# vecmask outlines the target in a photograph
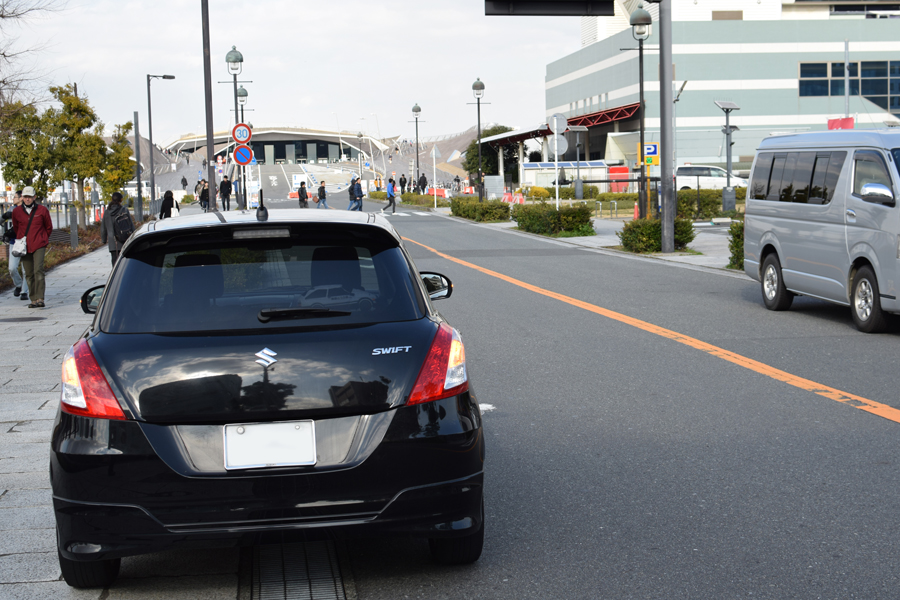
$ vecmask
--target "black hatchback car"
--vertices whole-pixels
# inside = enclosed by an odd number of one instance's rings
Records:
[[[106,285],[86,291],[81,308],[96,315],[91,327],[69,351],[63,362],[61,402],[54,426],[50,467],[61,570],[68,584],[77,587],[104,587],[116,578],[121,558],[170,548],[254,544],[291,537],[409,534],[428,538],[436,562],[461,565],[480,558],[484,533],[483,488],[484,441],[478,403],[470,386],[461,336],[432,308],[432,300],[451,296],[453,284],[439,273],[418,273],[396,232],[384,218],[360,212],[273,210],[263,222],[253,212],[210,213],[150,223],[135,233],[127,243]],[[310,299],[316,289],[328,290],[333,303]]]

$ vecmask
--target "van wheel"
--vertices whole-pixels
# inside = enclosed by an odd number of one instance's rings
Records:
[[[683,190],[686,190],[693,189],[688,186],[683,186],[683,187],[679,189]]]
[[[783,311],[789,309],[792,303],[794,295],[785,288],[782,276],[782,270],[777,254],[771,253],[766,258],[763,263],[763,270],[761,280],[761,286],[763,298],[765,305],[769,310],[778,311]]]
[[[887,325],[886,317],[881,308],[879,288],[876,278],[870,267],[864,266],[858,270],[853,283],[851,309],[854,322],[859,331],[867,333],[876,333],[884,331]]]
[[[58,551],[59,566],[64,579],[69,586],[80,589],[91,588],[104,588],[110,586],[117,578],[121,562],[120,558],[91,561],[75,561],[64,558]]]

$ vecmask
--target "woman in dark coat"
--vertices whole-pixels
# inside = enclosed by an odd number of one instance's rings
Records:
[[[204,179],[202,189],[200,193],[200,204],[206,211],[209,207],[209,198],[210,198],[208,181],[207,183]]]
[[[114,225],[116,217],[123,211],[128,212],[127,208],[121,204],[123,197],[121,193],[116,192],[112,194],[110,203],[107,208],[102,219],[101,238],[101,243],[108,243],[108,247],[111,257],[112,267],[116,264],[121,249],[123,244],[117,241],[115,235]]]
[[[172,211],[173,207],[178,208],[177,204],[174,200],[173,192],[170,190],[165,192],[163,201],[161,207],[159,218],[163,219],[172,217]]]

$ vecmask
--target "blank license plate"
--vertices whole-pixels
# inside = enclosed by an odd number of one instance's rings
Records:
[[[224,426],[225,469],[244,469],[266,467],[310,465],[316,464],[315,426],[312,420],[287,422],[246,424],[232,424]]]

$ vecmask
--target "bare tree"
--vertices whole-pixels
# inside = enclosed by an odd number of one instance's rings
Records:
[[[21,44],[19,30],[23,24],[40,15],[61,10],[64,6],[64,0],[0,0],[0,120],[8,109],[12,107],[16,101],[21,101],[26,105],[32,103],[46,87],[45,74],[40,72],[29,58],[44,47],[38,44]]]

